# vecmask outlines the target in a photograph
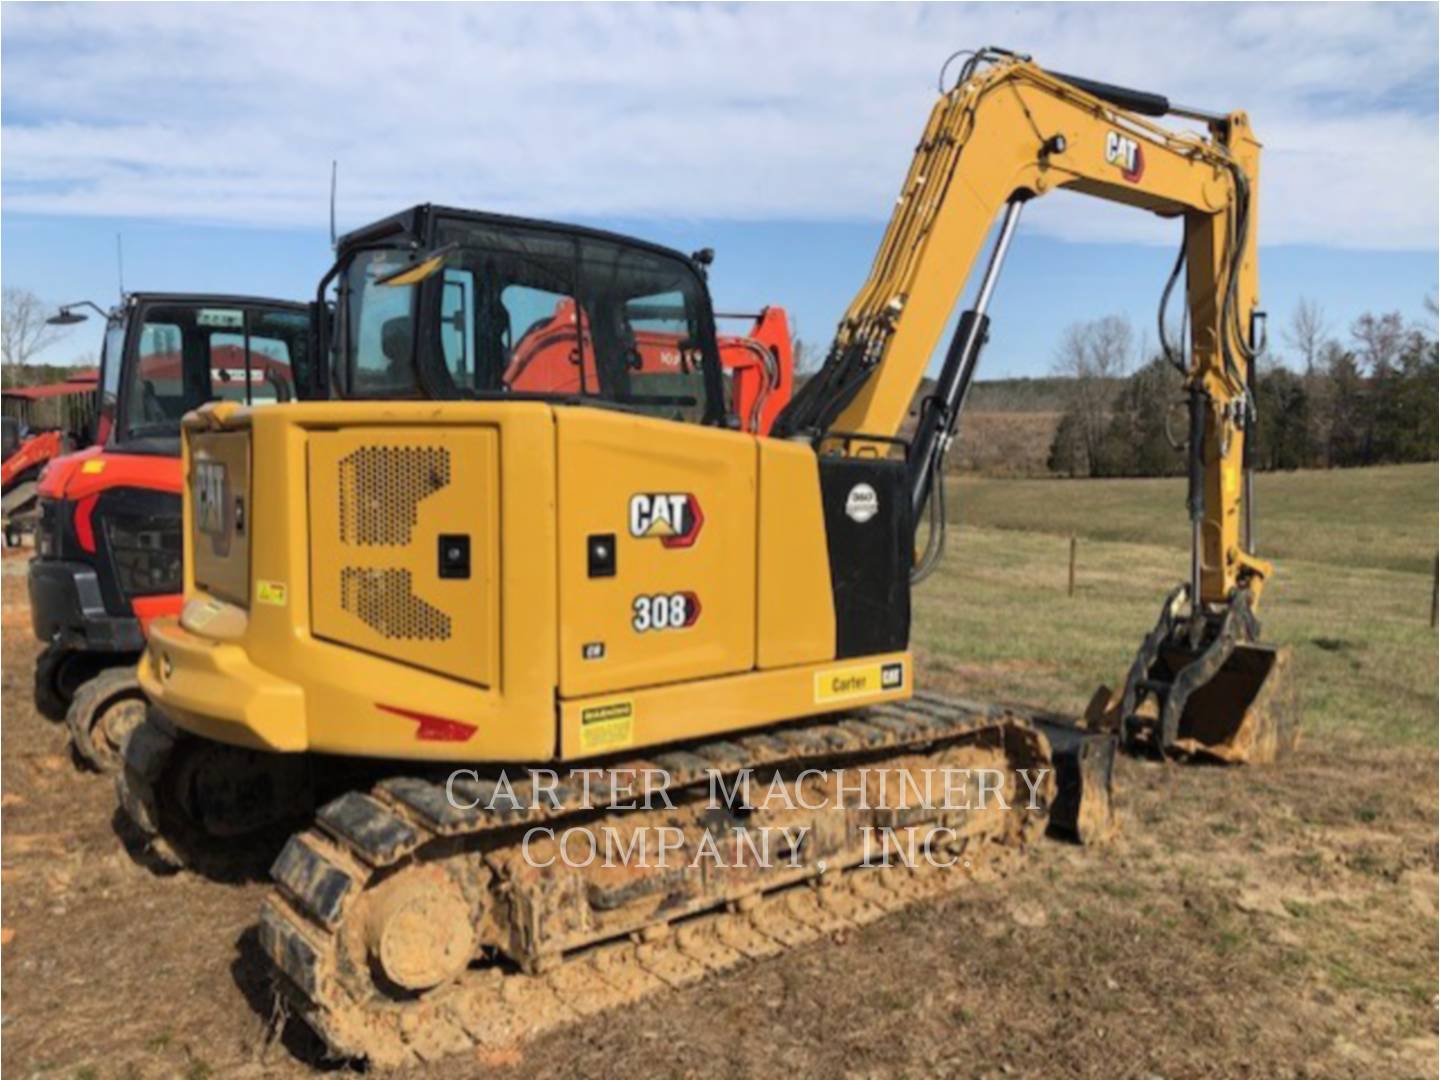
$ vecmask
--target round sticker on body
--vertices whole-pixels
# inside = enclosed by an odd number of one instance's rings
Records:
[[[878,513],[878,496],[874,488],[867,483],[857,483],[849,492],[846,500],[845,509],[847,516],[857,523],[866,523]]]

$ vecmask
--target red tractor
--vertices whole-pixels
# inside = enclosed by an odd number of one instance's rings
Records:
[[[143,716],[145,707],[133,671],[150,619],[179,611],[182,580],[180,417],[204,402],[221,398],[253,404],[292,399],[297,385],[307,385],[312,344],[310,312],[307,305],[259,298],[212,295],[139,293],[130,295],[106,316],[93,446],[52,460],[39,479],[39,520],[28,580],[34,632],[45,645],[35,671],[35,702],[42,714],[67,721],[77,756],[97,769],[112,769],[123,734]],[[76,322],[84,318],[71,305],[55,321]]]

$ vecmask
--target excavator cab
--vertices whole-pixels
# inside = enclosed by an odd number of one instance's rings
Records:
[[[752,320],[747,334],[718,334],[701,281],[711,252],[698,253],[658,276],[644,245],[609,247],[599,239],[543,223],[425,205],[391,216],[340,238],[337,263],[321,282],[319,305],[333,284],[343,317],[323,345],[335,359],[329,374],[331,396],[350,398],[420,398],[436,400],[563,399],[615,405],[658,418],[690,420],[765,435],[790,396],[793,377],[792,343],[785,309],[768,306],[755,315],[722,317]],[[412,318],[415,303],[435,317]]]

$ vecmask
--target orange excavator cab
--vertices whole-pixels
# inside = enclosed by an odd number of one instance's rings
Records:
[[[754,315],[721,315],[716,318],[748,319],[753,322],[747,334],[716,335],[722,368],[730,380],[732,414],[739,429],[764,436],[789,400],[793,389],[793,356],[788,318],[783,308],[771,306]],[[514,344],[504,375],[504,384],[513,392],[581,394],[598,386],[593,339],[588,325],[572,299],[564,298],[556,304],[552,315],[531,325]],[[684,371],[689,363],[683,334],[675,330],[654,328],[653,324],[638,320],[625,328],[632,377]],[[663,309],[640,312],[658,323],[666,317]]]

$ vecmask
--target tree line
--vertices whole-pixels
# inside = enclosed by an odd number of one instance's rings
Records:
[[[1255,467],[1264,470],[1343,467],[1436,460],[1440,431],[1435,298],[1426,297],[1427,323],[1408,323],[1399,312],[1361,314],[1340,337],[1334,333],[1320,305],[1303,299],[1292,313],[1279,343],[1272,343],[1258,362],[1255,388],[1257,423],[1252,450]],[[1150,476],[1183,474],[1186,461],[1179,448],[1187,434],[1182,375],[1170,361],[1151,355],[1134,371],[1128,365],[1137,353],[1134,330],[1123,316],[1109,316],[1068,327],[1057,349],[1054,372],[1067,378],[1068,398],[1049,450],[1049,470],[1070,476]]]

